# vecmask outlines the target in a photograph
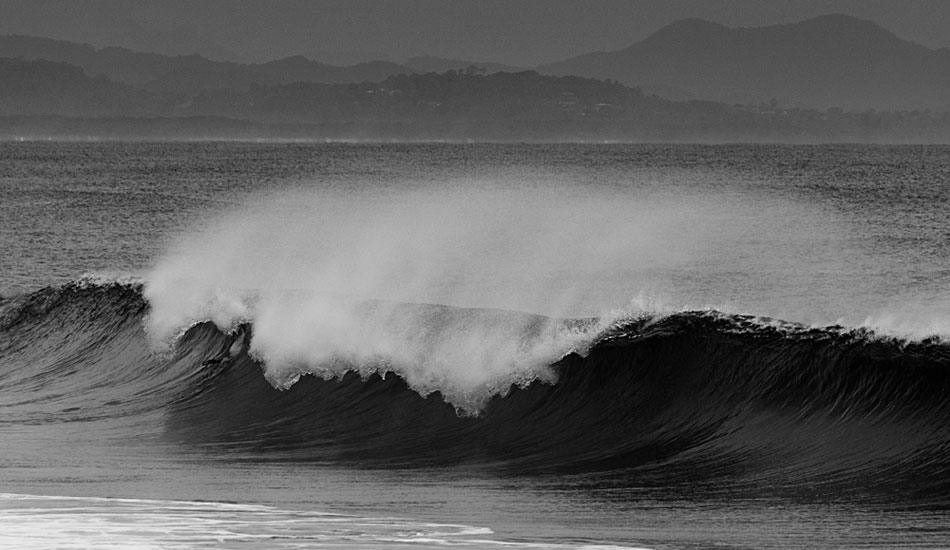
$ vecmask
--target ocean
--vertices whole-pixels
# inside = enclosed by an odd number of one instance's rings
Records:
[[[947,548],[950,538],[950,146],[912,146],[153,142],[0,142],[0,548],[651,548]]]

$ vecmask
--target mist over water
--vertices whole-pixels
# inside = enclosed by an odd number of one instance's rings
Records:
[[[470,405],[514,383],[552,378],[549,363],[587,344],[609,321],[567,325],[557,318],[605,313],[637,291],[617,280],[614,287],[604,286],[604,268],[631,273],[661,266],[668,269],[697,253],[702,241],[702,213],[697,204],[618,200],[605,195],[572,196],[554,192],[504,191],[457,185],[450,190],[407,191],[375,197],[364,191],[346,194],[329,190],[298,190],[278,194],[216,219],[200,232],[184,234],[148,276],[146,295],[152,308],[148,327],[155,342],[167,343],[193,323],[209,319],[228,332],[242,323],[253,323],[251,351],[267,365],[267,377],[278,387],[290,386],[302,372],[330,377],[354,368],[364,372],[395,370],[422,394],[438,389],[456,404]],[[466,309],[433,308],[423,304],[455,305]]]
[[[723,304],[689,303],[702,295],[675,295],[670,274],[709,268],[711,276],[746,269],[753,286],[789,277],[789,258],[766,254],[749,261],[734,255],[736,243],[751,239],[764,244],[794,238],[815,240],[811,232],[830,232],[818,215],[791,203],[754,204],[749,198],[653,194],[613,188],[552,186],[541,189],[520,182],[450,181],[437,188],[340,191],[332,186],[285,191],[264,196],[181,235],[147,277],[145,295],[151,307],[148,323],[149,335],[158,346],[168,345],[190,325],[210,319],[223,331],[233,331],[246,322],[253,326],[249,350],[266,365],[266,377],[277,387],[290,387],[304,372],[332,378],[352,369],[364,373],[395,371],[422,395],[437,390],[459,407],[475,410],[486,397],[534,379],[554,380],[549,365],[572,350],[581,352],[617,319]],[[774,211],[787,208],[814,223],[792,226]],[[567,323],[565,318],[595,318],[585,323]]]
[[[649,269],[670,269],[689,260],[722,230],[714,227],[698,203],[635,199],[592,192],[586,194],[508,190],[409,191],[379,199],[363,193],[344,194],[322,189],[281,193],[217,219],[199,234],[184,234],[148,277],[154,287],[169,277],[192,282],[180,290],[204,293],[207,286],[264,290],[310,290],[361,298],[509,309],[556,315],[617,305],[617,296],[591,304],[602,281],[591,281],[591,276],[625,269],[642,273]]]

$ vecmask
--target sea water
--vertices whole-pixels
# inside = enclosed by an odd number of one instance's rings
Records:
[[[0,493],[0,542],[12,547],[272,548],[379,547],[937,548],[947,545],[948,405],[950,249],[950,147],[896,146],[120,143],[0,143]]]

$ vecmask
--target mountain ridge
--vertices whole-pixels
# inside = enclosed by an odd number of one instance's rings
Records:
[[[934,50],[900,38],[874,22],[839,14],[830,14],[795,23],[757,27],[730,27],[698,19],[679,20],[657,31],[645,39],[623,49],[611,52],[595,52],[540,66],[539,72],[555,75],[574,75],[613,80],[647,89],[666,88],[678,90],[692,98],[734,103],[755,104],[776,99],[780,105],[807,108],[837,107],[854,110],[877,109],[950,109],[950,49]]]
[[[133,51],[122,47],[109,46],[97,49],[90,45],[48,38],[20,35],[1,35],[0,40],[0,57],[61,62],[80,67],[90,76],[104,75],[116,82],[137,87],[149,92],[186,94],[219,89],[244,89],[253,84],[270,85],[298,82],[332,83],[377,81],[396,74],[417,72],[409,67],[385,61],[373,61],[347,66],[330,65],[299,56],[294,56],[256,64],[245,64],[227,61],[214,61],[196,54],[173,56],[155,53]]]
[[[199,55],[170,56],[24,36],[0,36],[0,137],[40,136],[175,136],[288,137],[339,139],[369,139],[721,141],[775,141],[950,142],[950,54],[950,50],[934,50],[900,39],[874,23],[845,16],[827,16],[800,23],[738,29],[699,19],[678,20],[640,42],[617,52],[596,52],[580,57],[584,71],[604,74],[555,75],[503,66],[432,57],[409,59],[410,67],[379,61],[337,68],[298,55],[256,64],[211,61]],[[897,108],[867,107],[880,99],[898,99]],[[632,79],[618,74],[619,68],[634,69]],[[696,99],[696,82],[710,99]],[[812,100],[818,107],[798,107]]]
[[[794,23],[752,27],[731,27],[698,18],[679,19],[626,48],[608,52],[592,52],[535,68],[544,74],[613,80],[674,100],[697,99],[744,105],[772,104],[772,100],[786,108],[865,110],[950,110],[950,47],[934,50],[903,39],[876,23],[847,15],[829,14]],[[19,35],[0,36],[0,57],[49,60],[79,66],[90,76],[104,75],[114,81],[154,93],[187,95],[224,89],[243,91],[254,85],[279,85],[297,82],[326,83],[379,82],[393,75],[466,70],[470,65],[489,72],[511,72],[522,69],[494,62],[477,62],[420,55],[401,64],[384,61],[371,61],[349,66],[333,66],[298,55],[255,64],[211,60],[195,54],[175,56],[137,51],[112,46],[100,48],[61,40]]]
[[[0,139],[319,139],[505,141],[774,142],[829,142],[950,143],[950,113],[893,112],[864,113],[733,106],[709,101],[671,101],[618,83],[573,76],[546,76],[534,71],[488,73],[474,70],[392,76],[378,82],[329,84],[298,82],[289,84],[252,86],[246,90],[205,91],[189,97],[143,91],[101,76],[89,77],[77,66],[49,61],[0,58]]]

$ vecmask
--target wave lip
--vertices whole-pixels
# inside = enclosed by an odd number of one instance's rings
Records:
[[[505,393],[512,385],[523,386],[539,379],[553,384],[555,377],[550,365],[566,354],[586,348],[609,324],[595,320],[561,320],[535,315],[499,310],[402,303],[378,300],[356,300],[337,295],[309,292],[235,293],[223,298],[220,289],[213,298],[214,322],[223,332],[239,334],[248,342],[248,354],[264,366],[266,378],[278,389],[288,389],[303,375],[314,375],[328,380],[353,371],[364,377],[374,373],[398,375],[423,397],[436,391],[460,410],[475,414],[490,396]],[[158,342],[190,325],[190,315],[170,324],[164,311],[152,310],[147,325]]]

